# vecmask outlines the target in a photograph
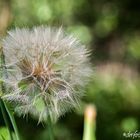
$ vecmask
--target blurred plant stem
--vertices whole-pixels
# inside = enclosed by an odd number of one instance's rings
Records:
[[[48,128],[49,140],[54,140],[54,139],[53,126],[52,121],[50,117],[50,114],[48,117],[48,121],[47,122]]]
[[[2,99],[0,97],[0,107],[2,114],[5,124],[8,129],[10,140],[13,140],[11,128],[10,130],[10,124],[6,113],[5,110]]]
[[[13,126],[16,137],[17,140],[20,140],[20,138],[18,130],[15,119],[13,113],[10,109],[9,105],[5,102],[4,101],[4,105],[8,114],[11,121],[12,125]]]
[[[85,113],[84,118],[85,116],[84,123],[84,129],[83,140],[96,140],[95,134],[96,124],[96,110],[94,106],[92,105],[88,105],[85,110]]]

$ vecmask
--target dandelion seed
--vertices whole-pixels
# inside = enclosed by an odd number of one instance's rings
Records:
[[[27,29],[20,29],[16,28],[15,30],[9,31],[7,37],[3,41],[3,49],[5,57],[5,65],[7,69],[7,76],[3,78],[8,87],[13,90],[6,94],[2,98],[11,102],[15,103],[15,111],[19,113],[24,115],[28,113],[38,117],[40,122],[46,119],[49,114],[52,120],[56,120],[62,115],[69,110],[76,107],[82,94],[81,89],[87,84],[88,80],[91,75],[92,71],[89,62],[88,57],[89,53],[83,44],[82,46],[77,39],[70,35],[65,34],[62,28],[58,29],[57,28],[41,27],[36,27],[31,30]]]

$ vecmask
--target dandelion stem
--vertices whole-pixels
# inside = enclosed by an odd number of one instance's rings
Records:
[[[6,126],[7,126],[10,138],[10,140],[13,140],[12,133],[12,131],[10,129],[10,124],[8,120],[8,118],[5,111],[2,99],[0,97],[0,107],[4,121]]]
[[[54,140],[54,134],[53,129],[53,125],[50,114],[48,116],[47,122],[48,130],[49,140]],[[46,104],[46,102],[44,100],[43,98],[44,104]],[[48,93],[50,93],[50,91],[48,89]]]
[[[50,117],[50,114],[48,117],[48,122],[47,120],[48,124],[48,128],[49,134],[48,132],[49,136],[49,140],[54,140],[53,125]]]
[[[18,130],[15,119],[13,113],[9,108],[8,104],[4,102],[4,105],[8,114],[14,129],[16,137],[17,140],[20,140],[20,138]]]

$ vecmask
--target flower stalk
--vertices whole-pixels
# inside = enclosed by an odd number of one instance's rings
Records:
[[[83,140],[96,140],[95,134],[96,124],[96,110],[94,106],[92,105],[88,105],[85,110],[85,114],[84,127],[84,131]]]
[[[48,128],[49,140],[54,140],[54,135],[53,128],[53,124],[51,119],[49,115],[48,117],[48,121],[47,122]]]
[[[4,102],[4,105],[6,110],[8,114],[13,127],[16,137],[17,140],[20,140],[20,138],[18,130],[15,119],[13,113],[10,109],[10,108],[7,103]]]
[[[0,97],[0,107],[4,121],[9,133],[10,140],[13,140],[11,128],[10,130],[10,124],[6,113],[4,107],[2,99]]]

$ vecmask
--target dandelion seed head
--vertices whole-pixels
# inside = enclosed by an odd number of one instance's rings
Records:
[[[85,46],[81,44],[76,38],[71,35],[67,35],[62,28],[56,29],[58,28],[41,27],[36,27],[31,30],[29,29],[20,29],[16,28],[15,30],[9,31],[7,37],[3,41],[3,50],[5,57],[5,64],[7,68],[7,76],[3,77],[5,82],[12,90],[6,94],[3,98],[12,102],[16,102],[15,111],[20,114],[25,114],[29,113],[35,116],[39,117],[39,121],[45,120],[49,114],[52,120],[56,120],[62,115],[69,110],[76,107],[82,95],[82,89],[87,83],[90,77],[92,72],[88,57],[89,53]]]

